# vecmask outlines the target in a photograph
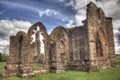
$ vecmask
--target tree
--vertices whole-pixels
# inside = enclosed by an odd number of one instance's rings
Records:
[[[2,53],[0,53],[0,63],[2,60]]]

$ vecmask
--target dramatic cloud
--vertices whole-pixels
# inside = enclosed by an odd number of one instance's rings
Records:
[[[17,31],[18,32],[20,30],[21,30],[26,32],[28,29],[32,24],[31,23],[27,21],[24,21],[20,20],[22,21],[14,20],[0,20],[0,29],[1,27],[0,32],[2,35],[15,35]]]
[[[120,12],[120,3],[119,5],[120,1],[118,0],[104,0],[106,1],[100,0],[70,0],[70,2],[65,5],[70,6],[72,6],[73,9],[76,10],[76,14],[75,17],[77,24],[81,24],[80,20],[84,20],[86,17],[86,5],[90,2],[92,1],[93,2],[104,10],[106,16],[108,17],[112,17],[114,19],[120,19],[120,14],[119,16]]]
[[[46,16],[53,16],[58,14],[58,12],[54,10],[50,9],[45,9],[47,10],[41,11],[39,13],[40,18],[41,17],[45,15]]]
[[[74,21],[71,20],[70,19],[66,25],[66,27],[69,27],[67,28],[72,27],[75,25],[73,25]]]
[[[31,23],[27,21],[24,21],[20,20],[22,21],[16,20],[0,20],[0,52],[2,52],[2,49],[8,45],[9,45],[9,39],[10,35],[14,35],[19,31],[23,31],[27,32],[28,28],[32,25]]]
[[[91,1],[89,0],[70,0],[70,2],[65,5],[68,6],[72,6],[72,8],[76,11],[76,15],[75,13],[74,17],[77,25],[84,25],[81,23],[83,22],[81,21],[86,19],[86,5]],[[94,2],[96,1],[94,0],[90,0]]]

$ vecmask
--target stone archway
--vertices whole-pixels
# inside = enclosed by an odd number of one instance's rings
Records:
[[[96,33],[96,56],[99,57],[104,57],[107,53],[107,44],[105,34],[103,30],[101,29],[103,28],[99,28],[97,32]]]
[[[66,31],[63,27],[59,26],[60,27],[55,28],[50,35],[50,38],[54,41],[55,45],[55,53],[53,53],[57,56],[55,57],[56,61],[55,59],[56,63],[55,62],[56,71],[54,72],[58,73],[63,72],[67,65],[67,62],[69,58],[69,48],[68,44],[69,46],[68,42],[69,44],[68,36]]]
[[[103,55],[103,47],[99,36],[97,32],[96,39],[96,51],[97,57],[102,57]]]
[[[29,54],[30,48],[29,44],[30,42],[29,38],[27,34],[21,31],[17,33],[16,38],[18,42],[17,41],[17,46],[16,47],[18,48],[18,52],[19,56],[18,54],[18,59],[20,59],[20,61],[18,61],[25,64],[23,65],[27,65],[29,63],[30,55]],[[25,59],[25,57],[26,57],[26,58]]]
[[[101,27],[97,30],[95,37],[96,35],[96,62],[97,68],[98,70],[103,69],[107,69],[105,68],[110,67],[110,63],[108,51],[108,45],[106,41],[107,41],[106,38],[105,33]]]
[[[31,60],[35,60],[35,59],[40,62],[41,58],[40,56],[41,54],[41,47],[45,47],[42,49],[44,49],[44,53],[42,57],[43,57],[43,61],[42,61],[44,64],[44,68],[45,66],[48,71],[49,69],[49,50],[50,46],[49,48],[50,43],[49,45],[50,40],[49,35],[48,37],[47,31],[43,24],[39,22],[36,23],[29,28],[28,33],[28,34],[30,41],[31,44],[29,45],[33,46],[31,48]],[[32,43],[33,40],[32,35],[35,34],[35,41],[36,42]],[[42,44],[41,41],[41,36],[40,38],[41,34],[43,38],[42,40]],[[30,61],[32,62],[36,62],[36,61]],[[41,45],[45,44],[44,45],[44,46]],[[38,58],[37,60],[36,58],[37,58]]]
[[[16,45],[17,43],[16,49],[19,49],[17,51],[17,55],[18,59],[17,57],[18,61],[18,76],[24,77],[22,76],[27,75],[28,75],[28,71],[30,73],[32,73],[32,70],[30,62],[29,64],[30,58],[30,53],[29,55],[30,51],[30,44],[29,46],[30,42],[28,35],[24,32],[20,31],[16,34]]]

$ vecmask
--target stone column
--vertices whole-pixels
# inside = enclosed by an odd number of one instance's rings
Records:
[[[16,55],[15,50],[16,52],[15,48],[16,49],[15,47],[18,47],[14,44],[16,44],[16,37],[14,36],[10,36],[10,44],[9,51],[10,49],[9,57],[5,66],[6,72],[1,75],[4,77],[12,76],[17,74],[17,70],[18,66],[17,61],[15,55]]]
[[[98,26],[97,23],[97,6],[93,3],[92,2],[88,4],[87,7],[87,23],[88,31],[89,45],[89,71],[97,71],[97,66],[96,57],[97,59],[96,52],[96,46],[95,42],[96,44],[96,39],[95,34],[97,33],[95,33]]]
[[[48,73],[50,70],[50,54],[49,56],[50,50],[50,43],[49,43],[46,41],[44,41],[45,53],[45,67]]]
[[[64,72],[64,68],[61,61],[61,51],[62,53],[60,46],[60,42],[57,42],[56,47],[56,73],[59,73]]]

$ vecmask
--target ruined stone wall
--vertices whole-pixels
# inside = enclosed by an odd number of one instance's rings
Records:
[[[69,41],[66,29],[60,26],[59,26],[55,28],[50,35],[50,38],[53,40],[51,44],[51,52],[50,50],[51,55],[52,55],[50,60],[53,60],[52,61],[52,65],[50,66],[52,66],[51,70],[57,73],[63,72],[67,67],[69,59]],[[52,70],[53,66],[55,69]],[[56,59],[54,60],[51,59]]]
[[[87,34],[85,26],[80,26],[82,27],[77,27],[68,29],[69,43],[69,48],[70,52],[69,55],[70,59],[70,63],[71,69],[75,69],[86,70],[86,62],[88,59],[88,46],[87,48],[88,45],[87,44],[88,40],[87,42],[88,38],[87,40]]]

